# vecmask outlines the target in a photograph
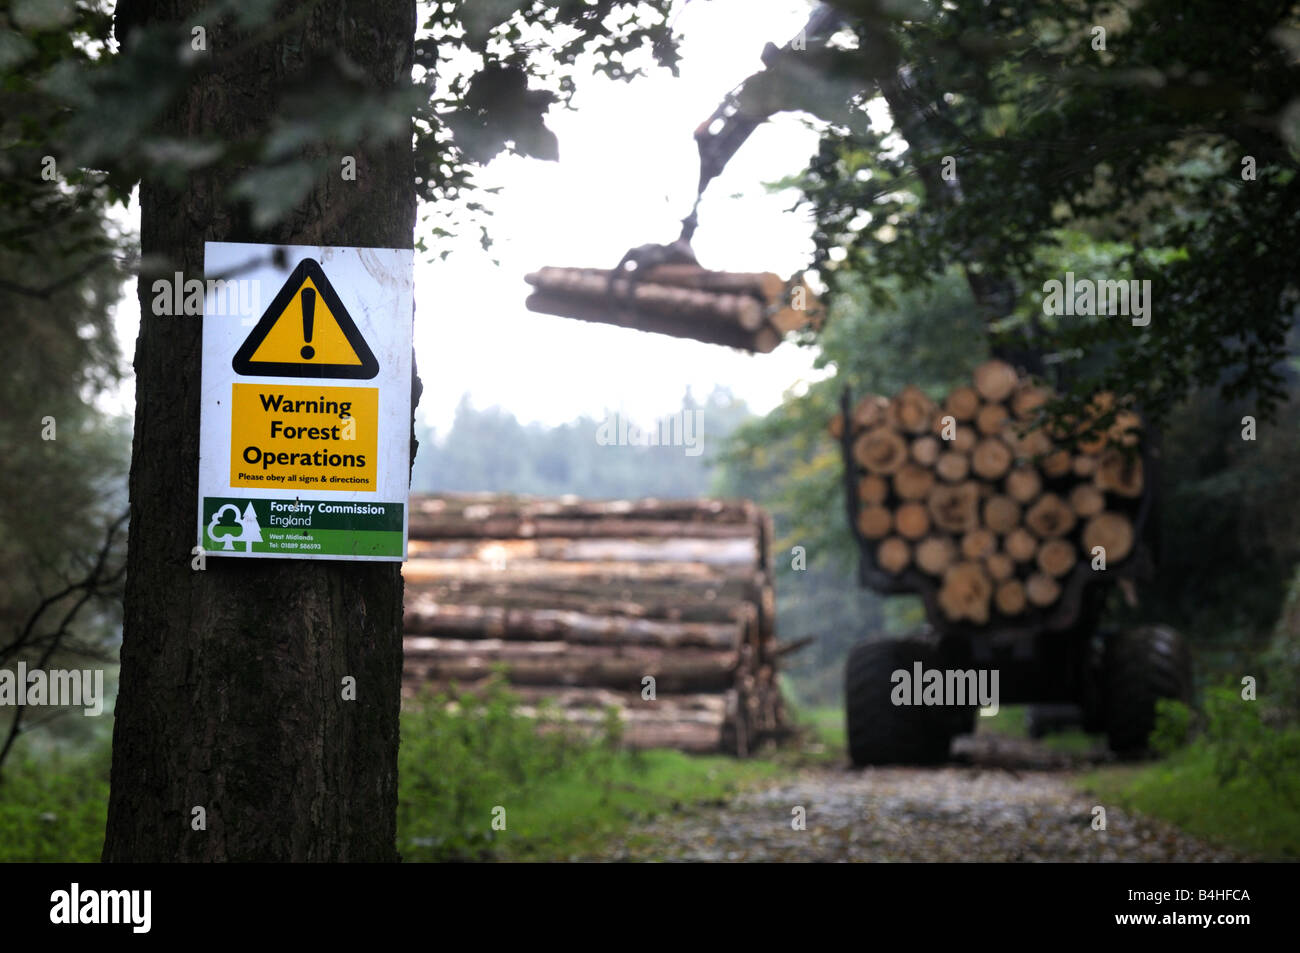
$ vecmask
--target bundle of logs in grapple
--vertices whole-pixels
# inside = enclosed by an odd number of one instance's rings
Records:
[[[820,320],[820,306],[803,280],[786,282],[774,273],[715,272],[685,263],[653,267],[644,275],[633,278],[602,269],[545,267],[524,279],[535,288],[524,304],[532,311],[725,345],[757,353],[771,352],[786,333]]]
[[[877,568],[892,577],[920,572],[917,589],[930,586],[939,610],[948,621],[982,625],[998,618],[1011,620],[1044,613],[1057,603],[1071,574],[1111,569],[1129,557],[1135,545],[1134,516],[1144,488],[1139,416],[1108,393],[1097,394],[1079,416],[1046,413],[1053,393],[1021,377],[1005,362],[991,361],[977,367],[971,385],[956,388],[938,403],[913,386],[890,399],[870,394],[832,421],[831,432],[848,447],[847,460],[856,476],[856,534]]]
[[[549,700],[567,721],[596,727],[616,708],[626,745],[747,754],[761,741],[789,730],[775,672],[782,652],[775,639],[769,517],[748,501],[687,500],[593,501],[476,495],[413,497],[409,525],[409,548],[406,566],[404,691],[410,695],[422,690],[452,695],[478,691],[499,671],[529,715]]]

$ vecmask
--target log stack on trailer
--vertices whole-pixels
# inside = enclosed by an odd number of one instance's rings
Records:
[[[844,452],[847,519],[860,548],[860,581],[880,593],[916,593],[924,601],[927,624],[903,639],[869,638],[853,647],[844,667],[848,750],[854,764],[937,763],[949,757],[952,738],[975,730],[979,705],[1067,706],[1085,732],[1105,732],[1111,749],[1124,757],[1145,752],[1161,699],[1190,700],[1191,655],[1182,636],[1166,625],[1115,626],[1104,621],[1108,583],[1119,582],[1131,606],[1136,604],[1136,584],[1152,567],[1151,549],[1144,545],[1154,504],[1158,447],[1131,402],[1100,392],[1075,414],[1060,413],[1053,393],[1000,360],[979,365],[969,382],[940,397],[910,386],[889,397],[868,395],[854,402],[847,392],[830,428]],[[901,670],[946,679],[988,677],[993,696],[976,699],[956,681],[946,681],[946,696],[914,706],[898,699],[896,675]]]
[[[545,267],[525,277],[533,289],[525,304],[532,311],[724,345],[755,353],[771,352],[787,333],[821,321],[821,306],[801,277],[786,282],[774,273],[713,272],[695,265],[675,264],[653,267],[641,278],[631,279],[606,269]]]
[[[890,397],[867,395],[846,406],[831,424],[832,433],[844,445],[850,520],[862,549],[868,584],[885,591],[913,591],[922,595],[932,616],[947,628],[1064,629],[1076,620],[1083,588],[1092,581],[1113,578],[1133,552],[1148,498],[1139,415],[1106,392],[1095,396],[1081,419],[1048,425],[1043,411],[1054,394],[1017,374],[1011,366],[997,359],[978,366],[971,381],[936,401],[914,386]]]
[[[777,663],[783,651],[775,637],[770,517],[749,501],[587,501],[474,494],[413,497],[406,565],[404,692],[409,696],[423,690],[455,695],[478,688],[499,669],[527,714],[548,699],[573,723],[598,725],[612,706],[622,721],[625,744],[746,755],[765,739],[782,737],[789,730],[777,680]],[[654,679],[654,699],[646,698],[647,676]]]

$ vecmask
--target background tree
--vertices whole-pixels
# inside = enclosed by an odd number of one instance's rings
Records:
[[[1300,101],[1295,94],[1300,25],[1293,3],[1253,0],[1228,6],[1207,0],[1130,3],[1023,0],[997,4],[906,5],[838,0],[854,38],[801,64],[840,84],[857,79],[847,110],[822,110],[830,125],[802,183],[816,220],[816,263],[834,289],[845,274],[865,282],[873,301],[888,300],[891,282],[923,286],[959,263],[978,285],[997,277],[1010,292],[988,316],[995,348],[1045,355],[1080,395],[1104,388],[1136,395],[1148,413],[1161,415],[1196,386],[1217,386],[1228,399],[1254,394],[1265,411],[1284,398],[1280,368],[1298,289],[1286,252],[1300,236],[1300,181],[1296,178]],[[1117,317],[1044,319],[1042,284],[1068,269],[1084,276],[1151,280],[1154,311],[1150,326],[1139,329]],[[800,76],[768,80],[764,108],[819,108]],[[1091,274],[1070,233],[1109,246],[1105,273]],[[885,128],[869,125],[860,108],[877,93],[887,102],[892,122]],[[1101,348],[1109,360],[1090,368],[1079,362]]]
[[[0,666],[104,667],[114,660],[124,536],[107,531],[124,513],[127,424],[98,406],[119,380],[120,360],[112,325],[113,306],[125,276],[128,239],[107,215],[111,195],[98,174],[58,163],[49,142],[67,127],[68,111],[46,86],[52,73],[89,64],[88,40],[106,20],[89,9],[27,4],[0,15],[9,29],[0,28],[0,136],[6,145],[0,159],[0,325],[9,360],[0,380],[0,444],[5,450],[5,465],[0,470]],[[0,766],[29,729],[48,726],[58,737],[85,737],[96,723],[59,708],[33,717],[20,706],[0,707]],[[96,559],[108,538],[102,565]]]

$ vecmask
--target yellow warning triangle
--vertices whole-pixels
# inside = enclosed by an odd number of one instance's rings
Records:
[[[245,376],[272,376],[369,379],[378,374],[378,363],[359,330],[333,289],[317,261],[307,257],[297,265],[231,361],[235,373]]]

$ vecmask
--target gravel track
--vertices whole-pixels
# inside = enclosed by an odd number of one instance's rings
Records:
[[[935,768],[801,769],[775,786],[742,795],[725,806],[662,818],[618,846],[606,860],[659,861],[858,862],[965,861],[998,862],[1228,862],[1246,859],[1224,848],[1209,845],[1163,822],[1106,804],[1106,831],[1092,829],[1094,801],[1071,784],[1072,772],[1094,758],[1065,755],[1024,740],[969,738],[958,740],[958,755],[968,763]],[[792,829],[795,807],[805,809],[806,830]]]

